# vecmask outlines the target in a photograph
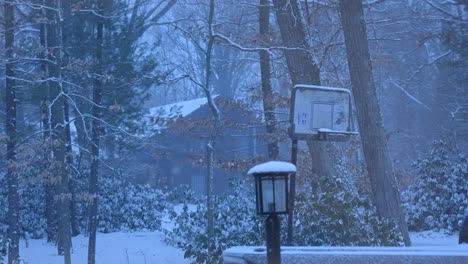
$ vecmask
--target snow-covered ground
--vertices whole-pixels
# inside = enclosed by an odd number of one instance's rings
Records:
[[[184,264],[191,262],[187,259],[183,259],[184,252],[181,250],[168,245],[164,241],[164,234],[158,231],[152,232],[131,232],[97,233],[96,260],[97,263],[128,264],[140,263],[145,264]],[[63,264],[63,257],[57,255],[57,247],[52,244],[47,243],[45,239],[37,240],[31,239],[27,241],[23,240],[20,241],[20,255],[25,264]],[[72,239],[73,248],[72,259],[72,263],[76,264],[87,263],[87,256],[88,236],[80,235]],[[162,228],[166,230],[172,229],[173,225],[167,215],[162,218]],[[174,210],[179,213],[182,211],[182,205],[175,205]],[[189,205],[189,210],[196,210],[196,205]]]
[[[425,231],[423,232],[414,232],[410,233],[411,243],[412,241],[412,246],[417,247],[421,247],[434,246],[435,248],[438,246],[446,247],[449,246],[455,246],[459,245],[458,243],[459,237],[458,239],[458,234],[448,235],[442,232]]]
[[[166,245],[163,241],[164,234],[160,232],[134,232],[130,233],[119,232],[106,234],[97,233],[97,242],[96,263],[128,264],[140,263],[155,264],[163,263],[172,264],[182,264],[189,263],[189,259],[184,259],[182,251],[173,247]],[[57,248],[51,244],[47,244],[45,240],[28,240],[27,245],[23,239],[20,246],[20,253],[24,263],[31,264],[63,264],[63,257],[57,255]],[[87,252],[88,238],[81,235],[72,239],[73,246],[72,263],[87,263]]]
[[[183,252],[179,249],[166,245],[163,240],[164,235],[160,232],[134,232],[130,233],[120,232],[107,234],[98,233],[97,238],[97,250],[96,257],[97,263],[129,264],[138,263],[142,263],[182,264],[189,263],[189,260],[183,258]],[[26,242],[22,239],[20,247],[21,256],[25,263],[38,264],[59,264],[63,263],[63,257],[57,256],[56,247],[50,244],[47,244],[45,240],[29,240]],[[439,245],[441,247],[454,246],[458,245],[458,235],[446,235],[442,233],[434,232],[422,232],[420,233],[411,233],[412,242],[414,247],[419,247],[434,246],[435,251]],[[86,263],[88,238],[81,235],[73,239],[73,246],[72,263]]]

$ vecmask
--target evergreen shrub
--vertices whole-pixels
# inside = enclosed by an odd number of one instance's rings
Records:
[[[45,217],[45,197],[43,187],[41,184],[33,183],[25,183],[23,182],[18,189],[20,199],[19,202],[19,226],[20,236],[26,238],[40,238],[45,237],[45,229],[46,225],[44,215]],[[5,208],[5,210],[0,210],[0,225],[7,225],[8,203],[8,197],[7,182],[5,174],[1,174],[0,177],[0,199],[0,208]]]
[[[369,246],[403,246],[403,239],[394,222],[378,218],[369,200],[343,188],[344,184],[338,176],[321,183],[325,191],[315,195],[309,187],[298,194],[296,205],[295,230],[295,245],[303,246],[326,245]],[[265,244],[265,218],[256,215],[254,188],[246,189],[247,184],[243,182],[236,182],[228,193],[214,198],[214,238],[210,241],[207,236],[207,207],[203,204],[196,205],[196,209],[185,203],[181,212],[172,211],[170,219],[175,224],[171,230],[165,230],[167,242],[185,251],[185,257],[196,263],[222,263],[222,251],[232,246],[257,246]],[[282,235],[286,234],[286,217],[282,217]],[[284,242],[286,237],[281,238]]]
[[[264,243],[264,222],[263,218],[257,216],[254,202],[255,194],[243,187],[248,183],[240,181],[232,184],[232,190],[223,195],[214,197],[214,210],[213,214],[214,220],[212,233],[214,238],[211,241],[207,236],[207,208],[204,204],[192,205],[184,203],[181,212],[172,211],[170,215],[170,220],[175,224],[172,228],[165,231],[167,243],[182,249],[185,253],[183,257],[190,258],[193,263],[210,263],[208,264],[222,263],[222,252],[229,247],[239,245],[260,245]],[[196,209],[192,208],[196,205]]]
[[[98,230],[101,232],[114,232],[124,230],[128,231],[141,230],[158,230],[161,226],[161,221],[167,207],[167,195],[158,189],[155,189],[147,185],[140,185],[132,184],[121,179],[106,177],[101,179],[98,206]]]
[[[430,156],[425,159],[417,161],[415,165],[417,176],[415,183],[410,186],[402,195],[404,208],[406,213],[409,228],[416,231],[427,230],[444,230],[452,233],[460,230],[462,223],[465,209],[468,209],[468,158],[462,154],[455,155],[446,141],[436,141],[433,145]]]
[[[100,188],[98,204],[98,231],[107,233],[109,232],[143,230],[156,230],[160,229],[162,216],[163,216],[167,207],[166,196],[168,195],[159,190],[146,186],[133,184],[118,178],[104,177],[100,179]],[[46,237],[45,200],[45,191],[42,183],[24,183],[19,187],[20,203],[20,216],[19,225],[21,237],[37,239]],[[80,230],[84,233],[87,228],[87,223],[88,219],[87,215],[89,202],[86,199],[86,188],[84,182],[77,185],[78,196],[76,202],[77,216]],[[0,208],[7,208],[7,188],[0,188]],[[7,224],[7,210],[0,210],[0,223]],[[1,186],[6,187],[6,180],[2,174],[0,177],[0,182]]]
[[[336,176],[326,178],[322,178],[318,185],[321,191],[313,190],[311,182],[305,184],[311,186],[298,193],[296,203],[294,226],[294,241],[296,245],[305,246],[402,246],[404,245],[402,236],[393,221],[382,219],[378,217],[374,208],[371,203],[370,199],[364,196],[360,195],[355,191],[346,188],[347,184],[342,177]]]
[[[19,224],[21,235],[25,238],[30,238],[37,239],[42,238],[46,236],[45,201],[45,189],[43,185],[36,183],[37,184],[29,183],[31,184],[26,184],[19,188],[18,192],[19,192],[20,201]]]
[[[7,239],[3,235],[4,231],[0,232],[0,263],[4,263],[5,257],[6,259],[7,251]]]

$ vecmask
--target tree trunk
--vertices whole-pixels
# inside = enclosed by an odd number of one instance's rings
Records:
[[[274,135],[276,128],[276,117],[274,113],[274,101],[271,83],[271,70],[269,53],[263,49],[260,53],[261,82],[263,97],[263,104],[266,127],[268,146],[268,155],[270,159],[277,159],[279,155],[279,149],[277,140]],[[270,15],[269,0],[260,0],[259,13],[259,25],[260,37],[265,44],[269,43],[269,19]]]
[[[207,213],[208,217],[207,222],[207,235],[210,241],[211,242],[213,241],[214,232],[213,205],[213,197],[214,163],[214,149],[213,142],[214,141],[210,140],[206,147],[207,155],[207,168],[208,172],[207,179],[207,208],[208,212]],[[208,251],[210,252],[212,244],[209,243]]]
[[[87,140],[86,133],[86,129],[88,125],[84,119],[81,115],[80,112],[73,107],[73,113],[75,117],[75,121],[74,122],[76,129],[76,137],[79,149],[79,155],[78,160],[80,160],[87,154],[84,150],[88,149],[88,145],[86,141]],[[76,103],[77,107],[81,109],[81,105],[77,102]]]
[[[64,119],[66,124],[65,129],[66,159],[67,167],[70,168],[73,164],[73,159],[72,146],[71,137],[69,111],[69,105],[68,100],[64,100]],[[71,195],[70,198],[70,210],[71,232],[71,236],[75,236],[79,235],[79,225],[77,217],[76,198],[76,189],[74,183],[76,181],[69,180],[69,190]],[[79,175],[74,172],[73,175]]]
[[[284,52],[290,77],[292,81],[293,85],[300,84],[304,84],[321,85],[319,69],[315,63],[311,52],[312,48],[310,44],[307,40],[307,34],[306,27],[302,21],[302,17],[297,0],[273,0],[277,21],[279,26],[283,44],[288,48]],[[312,165],[315,173],[321,177],[327,177],[338,174],[335,164],[339,164],[338,163],[332,149],[327,147],[327,142],[313,141],[309,141],[307,145],[312,158]],[[292,241],[292,235],[288,240],[290,245]],[[294,211],[294,206],[291,206],[291,211]],[[292,229],[292,226],[288,226],[288,229]]]
[[[103,59],[102,55],[103,37],[103,8],[102,1],[100,0],[97,3],[98,12],[97,23],[97,31],[96,36],[97,40],[96,47],[96,63],[93,96],[92,114],[94,117],[92,121],[91,168],[89,182],[89,192],[92,198],[89,219],[89,233],[88,256],[88,264],[95,264],[96,242],[97,219],[98,207],[98,177],[99,159],[100,129],[101,108],[98,106],[101,104],[102,96],[102,63]]]
[[[64,100],[64,104],[63,106],[64,110],[65,130],[65,135],[66,159],[67,167],[70,169],[73,165],[74,161],[73,157],[71,136],[70,125],[70,109],[68,100]],[[70,200],[70,211],[71,231],[71,235],[75,236],[79,235],[79,225],[77,217],[76,194],[75,182],[77,181],[76,177],[70,177],[74,180],[69,180]],[[71,0],[61,0],[61,13],[63,19],[67,19],[71,17]],[[61,39],[61,43],[67,43],[67,34],[62,34]],[[79,175],[74,169],[71,175]],[[64,86],[64,92],[67,92],[67,90]],[[62,26],[62,31],[64,30],[64,26]]]
[[[41,120],[43,131],[43,140],[46,148],[43,159],[43,169],[47,171],[50,160],[50,151],[49,147],[51,146],[50,135],[49,111],[48,106],[50,102],[48,82],[40,88],[44,90],[40,92],[42,96],[41,105]],[[44,188],[45,186],[46,206],[46,228],[47,242],[51,242],[56,241],[56,228],[55,223],[56,215],[54,201],[54,190],[50,174],[48,173],[45,179]],[[46,23],[41,23],[39,27],[40,37],[40,42],[42,49],[39,55],[41,72],[41,77],[46,76],[47,70],[46,53],[44,49],[47,47],[46,38]],[[41,11],[41,15],[45,15],[43,8]]]
[[[340,10],[344,35],[353,94],[356,105],[357,114],[363,148],[369,175],[376,205],[379,216],[392,219],[398,224],[406,245],[410,245],[410,240],[400,201],[400,194],[394,173],[393,166],[387,147],[387,143],[384,130],[373,77],[362,4],[362,0],[340,0]]]
[[[297,0],[273,0],[277,19],[280,30],[283,43],[289,49],[284,51],[285,56],[290,77],[293,85],[300,84],[304,84],[321,85],[320,74],[319,69],[315,63],[311,52],[312,48],[307,39],[306,27],[302,22],[302,15],[299,8]],[[316,173],[324,177],[338,173],[335,166],[336,163],[335,156],[326,149],[326,142],[312,141],[308,143],[310,153],[312,156],[312,163],[314,168],[317,168]],[[319,160],[323,162],[319,164]]]
[[[8,253],[8,264],[19,264],[19,226],[18,228],[19,212],[18,175],[15,170],[16,156],[16,139],[17,135],[16,126],[16,99],[14,73],[14,65],[13,61],[14,53],[14,8],[12,2],[4,1],[5,31],[5,56],[6,60],[5,71],[6,81],[5,85],[6,107],[6,120],[7,150],[7,168],[8,190],[8,238],[9,242]]]
[[[210,0],[208,22],[208,40],[206,48],[205,67],[205,82],[203,88],[208,102],[208,106],[214,118],[214,124],[211,131],[208,144],[206,145],[208,162],[207,167],[207,235],[209,242],[208,251],[209,255],[212,251],[212,245],[215,243],[213,229],[214,231],[214,217],[213,190],[214,168],[214,147],[220,123],[220,114],[215,102],[210,91],[211,79],[211,59],[213,50],[214,40],[213,30],[214,10],[215,9],[214,0]]]
[[[48,8],[46,11],[48,23],[47,30],[48,58],[50,62],[48,65],[49,81],[51,104],[50,122],[52,131],[54,162],[59,166],[59,177],[57,201],[58,213],[58,255],[64,255],[64,264],[71,264],[70,209],[68,168],[66,161],[66,149],[65,145],[66,137],[64,126],[64,97],[61,93],[63,92],[61,66],[61,52],[62,46],[61,39],[61,22],[57,12],[60,12],[60,1],[48,0],[46,4]]]

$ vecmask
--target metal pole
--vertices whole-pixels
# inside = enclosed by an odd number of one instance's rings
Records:
[[[267,250],[267,258],[268,264],[281,264],[280,241],[280,224],[278,216],[275,214],[269,214],[266,220],[266,228]]]
[[[287,233],[287,245],[292,246],[293,240],[293,226],[294,206],[295,194],[296,178],[296,174],[292,174],[290,180],[289,202],[288,222]],[[291,159],[291,163],[295,165],[297,164],[297,152],[298,140],[293,138],[292,142]]]

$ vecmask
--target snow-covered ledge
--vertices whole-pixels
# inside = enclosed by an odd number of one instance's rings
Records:
[[[282,264],[347,264],[351,263],[368,264],[462,264],[468,264],[468,245],[456,245],[458,246],[418,247],[281,247],[281,254]],[[265,247],[231,247],[223,252],[223,256],[224,264],[267,264]]]

